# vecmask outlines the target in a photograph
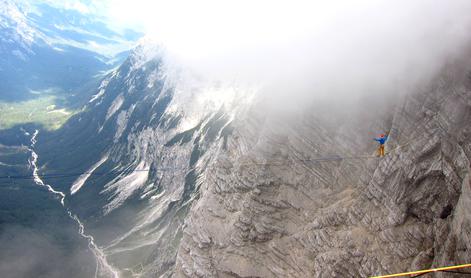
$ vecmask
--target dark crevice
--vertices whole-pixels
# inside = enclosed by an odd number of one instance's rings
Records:
[[[451,213],[453,209],[453,206],[449,204],[448,205],[444,207],[440,215],[441,220],[442,219],[446,219]]]

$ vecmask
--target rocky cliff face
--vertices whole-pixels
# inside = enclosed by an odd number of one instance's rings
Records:
[[[431,84],[379,109],[368,107],[348,115],[323,114],[322,108],[314,109],[299,116],[295,122],[270,120],[254,112],[233,122],[234,134],[228,140],[227,145],[210,166],[212,170],[204,173],[204,181],[199,190],[200,198],[193,204],[183,230],[183,237],[177,254],[176,277],[363,277],[445,265],[468,263],[471,259],[471,219],[470,215],[471,187],[469,177],[471,150],[471,83],[468,67],[449,65]],[[387,156],[383,158],[372,157],[375,147],[368,130],[390,129],[390,139],[386,146]],[[436,277],[449,277],[438,273]]]
[[[53,187],[66,193],[65,203],[84,223],[86,232],[94,236],[97,244],[122,277],[358,277],[435,266],[470,262],[471,219],[468,214],[471,203],[469,175],[471,102],[470,60],[449,66],[428,85],[407,94],[374,97],[369,95],[367,100],[322,101],[295,114],[263,109],[263,102],[220,85],[209,88],[183,87],[161,64],[159,49],[144,47],[137,49],[125,63],[105,79],[82,112],[71,119],[64,128],[54,133],[38,135],[38,149],[41,174],[61,174],[61,179],[45,178]],[[390,130],[386,158],[377,158],[374,154],[376,145],[371,137],[383,130]],[[83,175],[62,175],[70,172]]]

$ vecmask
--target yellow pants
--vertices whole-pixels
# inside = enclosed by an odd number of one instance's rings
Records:
[[[385,155],[385,148],[383,144],[381,144],[378,149],[378,154],[381,158],[382,157]]]

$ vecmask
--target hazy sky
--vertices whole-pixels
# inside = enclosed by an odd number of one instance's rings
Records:
[[[238,78],[250,82],[261,82],[284,91],[298,92],[315,91],[319,94],[323,92],[366,90],[379,90],[398,82],[406,84],[427,78],[449,58],[457,55],[469,41],[471,32],[471,1],[467,0],[311,0],[252,1],[248,0],[229,1],[219,0],[158,0],[154,1],[138,0],[110,0],[84,1],[43,0],[51,4],[102,17],[109,25],[116,29],[134,28],[146,34],[165,47],[168,53],[181,64],[211,78],[222,79]]]
[[[278,1],[262,0],[233,0],[229,1],[219,0],[67,0],[39,0],[57,7],[61,7],[100,17],[109,25],[118,30],[127,28],[134,29],[147,34],[163,43],[170,49],[186,58],[197,59],[210,56],[257,53],[267,50],[275,52],[292,51],[317,52],[305,48],[328,45],[328,50],[333,52],[353,47],[364,49],[365,45],[358,46],[358,42],[371,42],[371,47],[385,48],[384,43],[394,43],[398,46],[407,47],[410,42],[422,47],[421,43],[440,43],[443,34],[454,40],[467,35],[470,17],[468,12],[471,4],[468,0],[341,0],[282,0]]]
[[[165,1],[125,0],[90,1],[89,9],[103,14],[112,25],[138,28],[166,46],[168,50],[183,61],[217,74],[224,72],[260,79],[261,72],[271,78],[288,76],[304,78],[303,74],[318,74],[326,76],[329,72],[338,74],[340,66],[356,80],[380,72],[384,74],[375,78],[383,78],[385,72],[393,74],[409,70],[423,70],[434,66],[436,61],[459,50],[470,37],[471,0],[342,0],[316,1],[288,0],[276,1],[260,0],[256,1],[244,0],[233,1],[207,0],[192,1],[180,0]],[[78,5],[76,0],[67,5],[87,10],[87,6]]]

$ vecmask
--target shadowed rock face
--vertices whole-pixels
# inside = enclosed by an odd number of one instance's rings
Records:
[[[437,266],[467,263],[471,261],[471,186],[469,176],[471,149],[471,84],[466,66],[452,65],[445,70],[426,87],[414,93],[401,97],[378,110],[368,106],[343,116],[320,113],[320,107],[303,114],[294,121],[269,119],[255,111],[233,122],[233,135],[228,139],[227,146],[214,160],[211,171],[206,171],[199,192],[200,198],[194,202],[185,222],[184,233],[178,252],[175,272],[177,277],[362,277]],[[376,147],[368,131],[390,129],[390,138],[386,145],[387,156],[381,159],[372,157]],[[337,160],[335,155],[348,158]],[[442,273],[436,277],[448,277]],[[315,158],[327,158],[321,161]]]

